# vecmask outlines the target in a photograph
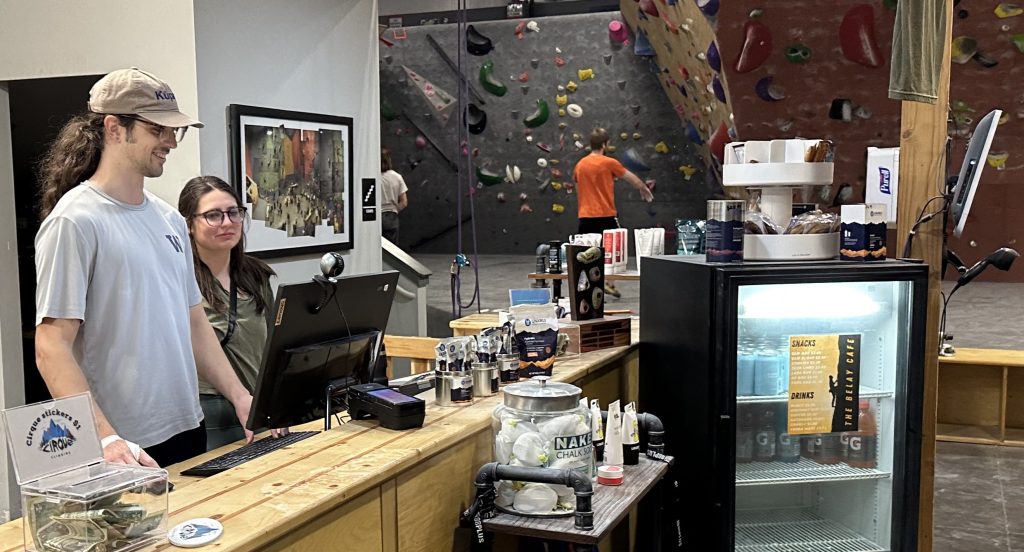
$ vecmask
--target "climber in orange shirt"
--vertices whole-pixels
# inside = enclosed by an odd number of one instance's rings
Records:
[[[579,220],[578,233],[600,233],[607,229],[619,228],[614,193],[614,178],[622,178],[639,192],[642,199],[647,202],[653,201],[653,194],[642,180],[627,169],[616,159],[604,155],[609,138],[608,132],[603,128],[597,128],[590,135],[591,153],[579,161],[574,168],[574,177],[578,199],[578,216]]]

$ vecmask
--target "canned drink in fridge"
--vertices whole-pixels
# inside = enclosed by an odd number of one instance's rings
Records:
[[[706,261],[711,262],[729,262],[742,260],[743,256],[744,210],[744,202],[740,200],[708,200],[707,205],[707,216],[705,241]]]

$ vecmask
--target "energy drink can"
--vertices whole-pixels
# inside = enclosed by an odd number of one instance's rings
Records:
[[[726,262],[739,261],[743,259],[744,209],[744,202],[740,200],[708,200],[707,205],[707,215],[705,245],[706,257],[707,262]]]

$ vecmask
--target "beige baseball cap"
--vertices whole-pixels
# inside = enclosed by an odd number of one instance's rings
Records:
[[[175,128],[192,126],[202,129],[203,123],[183,113],[179,109],[173,92],[168,84],[151,73],[134,68],[113,71],[96,82],[91,89],[88,107],[91,112],[114,115],[134,115],[158,125]]]

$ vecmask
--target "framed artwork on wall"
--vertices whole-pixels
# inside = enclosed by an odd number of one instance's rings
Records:
[[[233,104],[228,106],[228,129],[231,157],[231,180],[252,218],[246,238],[246,251],[256,257],[265,258],[320,253],[353,248],[353,135],[352,118],[281,110]]]

